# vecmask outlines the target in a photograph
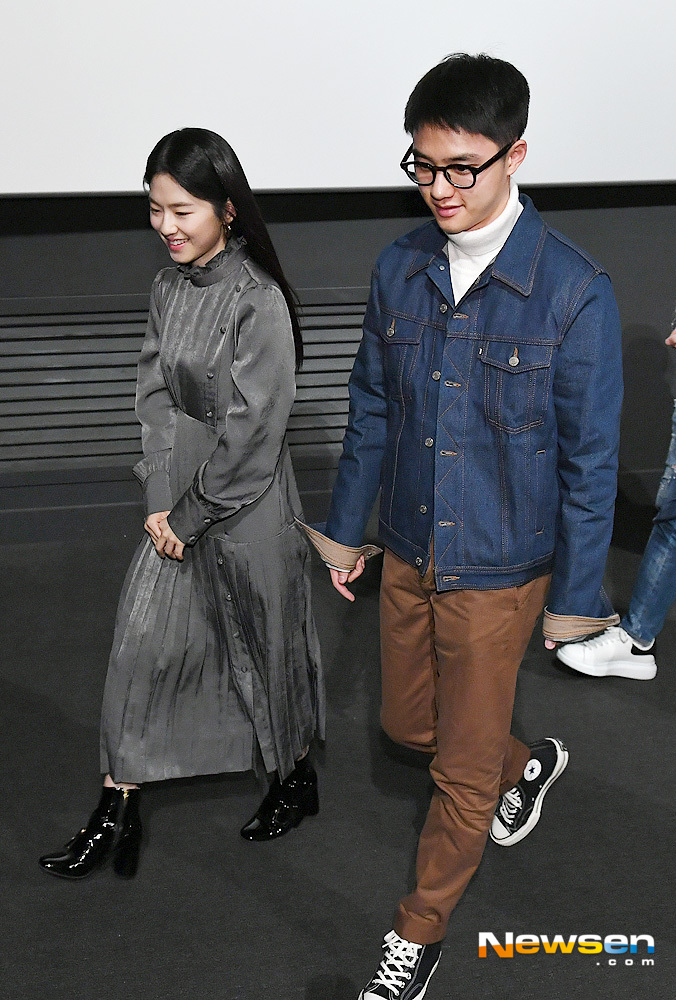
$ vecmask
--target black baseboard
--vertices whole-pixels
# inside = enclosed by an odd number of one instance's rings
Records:
[[[0,236],[34,235],[141,230],[149,227],[146,194],[140,192],[113,194],[104,193],[0,196]],[[426,213],[417,190],[411,186],[405,188],[347,189],[259,192],[255,195],[267,223],[342,221],[366,219],[412,218]],[[606,208],[628,208],[676,205],[676,181],[640,183],[525,185],[520,189],[531,197],[540,211],[586,210]]]

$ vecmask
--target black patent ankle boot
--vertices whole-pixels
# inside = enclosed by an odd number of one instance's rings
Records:
[[[73,879],[85,878],[112,859],[115,874],[122,878],[133,878],[137,869],[142,830],[138,809],[140,789],[112,788],[104,786],[98,804],[87,825],[66,844],[62,851],[41,857],[39,863],[43,870],[57,876]]]
[[[280,837],[299,824],[305,816],[317,814],[319,806],[316,772],[307,758],[303,758],[296,766],[293,772],[283,781],[276,775],[265,797],[253,818],[243,826],[240,832],[245,839],[252,841],[265,841]]]

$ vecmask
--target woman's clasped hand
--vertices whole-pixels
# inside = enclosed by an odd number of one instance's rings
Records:
[[[144,526],[153,541],[157,553],[162,557],[166,556],[181,561],[183,560],[184,543],[176,536],[169,525],[167,518],[171,511],[162,511],[148,515],[146,519]]]

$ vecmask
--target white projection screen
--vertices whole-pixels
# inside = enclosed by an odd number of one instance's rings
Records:
[[[75,0],[50,5],[38,0],[3,4],[2,113],[1,195],[139,191],[146,155],[164,133],[189,124],[207,127],[226,135],[238,153],[253,187],[258,190],[357,189],[398,187],[407,184],[397,165],[408,143],[401,124],[405,100],[419,77],[449,51],[484,51],[513,61],[527,75],[532,93],[528,156],[518,179],[531,184],[568,184],[671,180],[676,172],[673,71],[676,7],[661,0],[558,0],[474,0],[470,5],[452,0],[291,0],[276,2],[205,0],[193,5],[182,0],[119,0],[114,4]]]

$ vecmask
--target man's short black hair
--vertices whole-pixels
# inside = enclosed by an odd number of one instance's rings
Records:
[[[485,136],[501,147],[520,138],[526,128],[530,95],[528,84],[523,74],[510,63],[485,54],[471,55],[464,53],[456,53],[448,56],[421,78],[412,92],[406,105],[404,122],[405,130],[411,135],[422,126],[429,125]]]

